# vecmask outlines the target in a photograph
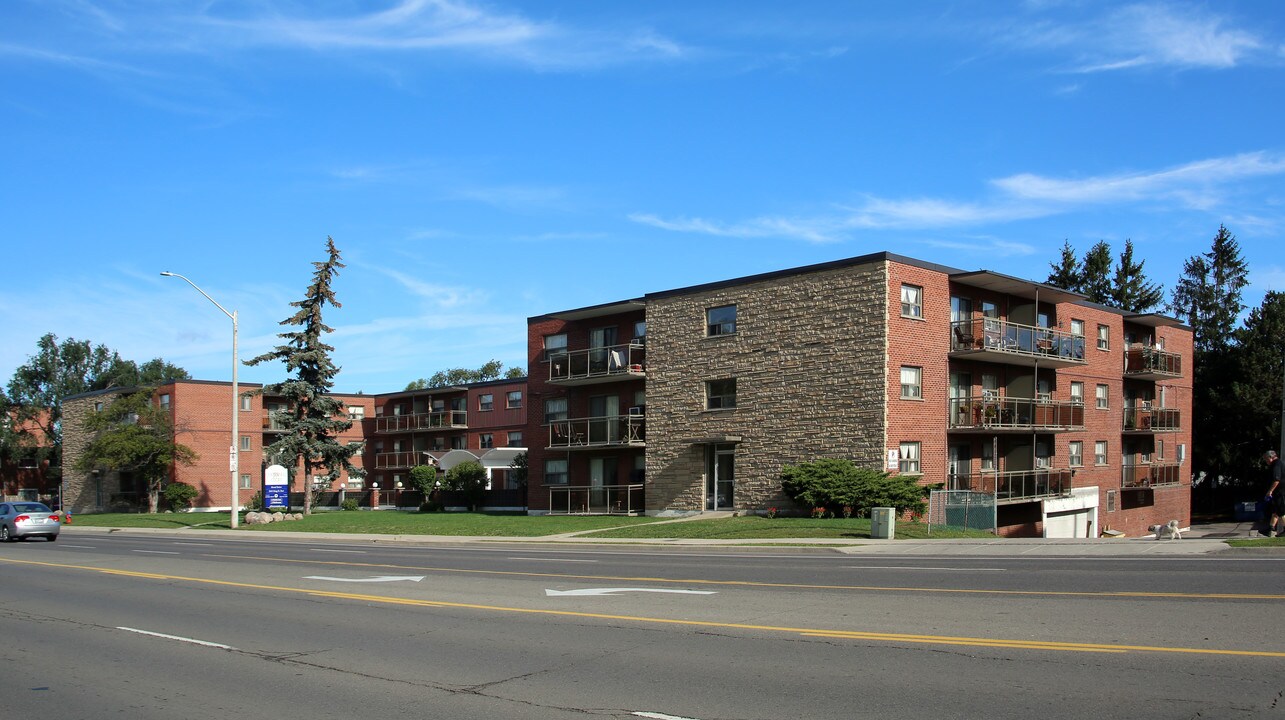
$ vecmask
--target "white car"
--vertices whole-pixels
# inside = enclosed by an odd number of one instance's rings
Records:
[[[35,536],[44,537],[50,541],[56,541],[61,527],[58,517],[43,503],[18,501],[12,502],[0,503],[0,541],[8,542]]]

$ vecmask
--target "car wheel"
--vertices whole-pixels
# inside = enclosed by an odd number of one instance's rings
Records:
[[[48,542],[53,542],[57,540],[59,536],[55,535],[51,535],[47,537]]]
[[[14,540],[7,526],[0,525],[0,542],[9,542]]]

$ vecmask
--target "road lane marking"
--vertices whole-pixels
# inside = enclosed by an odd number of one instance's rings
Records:
[[[223,554],[208,554],[207,557],[264,561],[274,563],[292,563],[388,569],[394,570],[517,577],[547,578],[591,582],[644,582],[762,588],[804,589],[946,594],[998,595],[1052,597],[1194,599],[1255,600],[1285,601],[1284,594],[1189,593],[1146,591],[1070,591],[934,588],[894,586],[833,585],[683,578],[567,574],[563,573],[449,568],[398,564],[276,558],[270,557]]]
[[[181,553],[174,551],[166,551],[144,550],[138,550],[136,549],[131,552],[150,554],[166,554],[177,555]]]
[[[127,627],[119,626],[116,629],[153,637],[210,647],[221,649],[236,651],[238,649],[228,645],[184,637],[165,634]]]
[[[1168,646],[1125,645],[911,634],[794,627],[587,612],[579,611],[499,606],[332,591],[255,584],[223,580],[131,571],[30,560],[23,560],[0,556],[0,562],[13,564],[85,571],[127,577],[186,582],[232,588],[251,589],[367,603],[377,603],[426,608],[445,608],[532,615],[603,620],[683,627],[728,629],[790,634],[801,637],[862,640],[896,643],[916,643],[1037,650],[1115,653],[1132,652],[1275,658],[1285,658],[1285,652]]]
[[[179,545],[208,547],[214,544],[210,543],[184,542],[175,541],[173,544]]]
[[[425,576],[383,576],[364,578],[346,578],[322,576],[307,576],[302,579],[321,580],[338,582],[361,583],[375,583],[405,581],[419,582],[423,580]]]
[[[981,568],[959,567],[932,567],[910,566],[845,566],[849,569],[895,570],[910,570],[939,571],[972,572],[1006,572],[1008,569],[1000,568]]]
[[[509,557],[508,560],[530,561],[549,562],[584,563],[598,563],[598,560],[582,559],[556,558],[532,557]]]
[[[358,550],[333,549],[323,548],[308,548],[311,550],[317,552],[341,553],[358,554],[366,554],[366,551]]]
[[[695,718],[690,718],[681,716],[677,716],[661,713],[642,711],[637,711],[630,713],[633,715],[638,717],[649,718],[656,720],[698,720]]]
[[[66,548],[91,549],[96,549],[97,546],[89,546],[61,543],[59,547]]]
[[[661,588],[584,588],[564,591],[545,589],[546,596],[552,597],[571,596],[615,596],[627,592],[656,593],[683,594],[710,595],[716,594],[716,591],[707,591]]]

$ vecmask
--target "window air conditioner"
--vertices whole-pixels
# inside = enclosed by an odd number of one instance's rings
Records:
[[[633,406],[628,409],[628,415],[633,416],[643,416],[645,413],[645,406]]]

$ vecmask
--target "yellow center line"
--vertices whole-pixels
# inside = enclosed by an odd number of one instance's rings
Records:
[[[381,563],[303,559],[282,559],[269,557],[221,554],[205,554],[206,557],[255,560],[277,563],[288,563],[463,574],[544,578],[601,582],[646,582],[724,586],[803,589],[847,590],[889,592],[959,594],[981,594],[1017,596],[1119,598],[1205,599],[1284,601],[1285,594],[1190,593],[1143,591],[1059,591],[937,588],[925,587],[838,585],[764,582],[760,581],[720,580],[683,578],[622,576],[449,568]]]
[[[213,579],[131,571],[0,557],[0,562],[15,564],[95,572],[118,576],[175,581],[366,602],[417,607],[445,608],[619,621],[691,627],[777,632],[807,637],[901,643],[919,643],[1052,651],[1117,653],[1142,652],[1281,658],[1285,658],[1285,652],[1238,650],[1160,646],[1124,645],[948,636],[823,629],[596,613],[577,611],[513,607],[441,601],[267,585]]]

